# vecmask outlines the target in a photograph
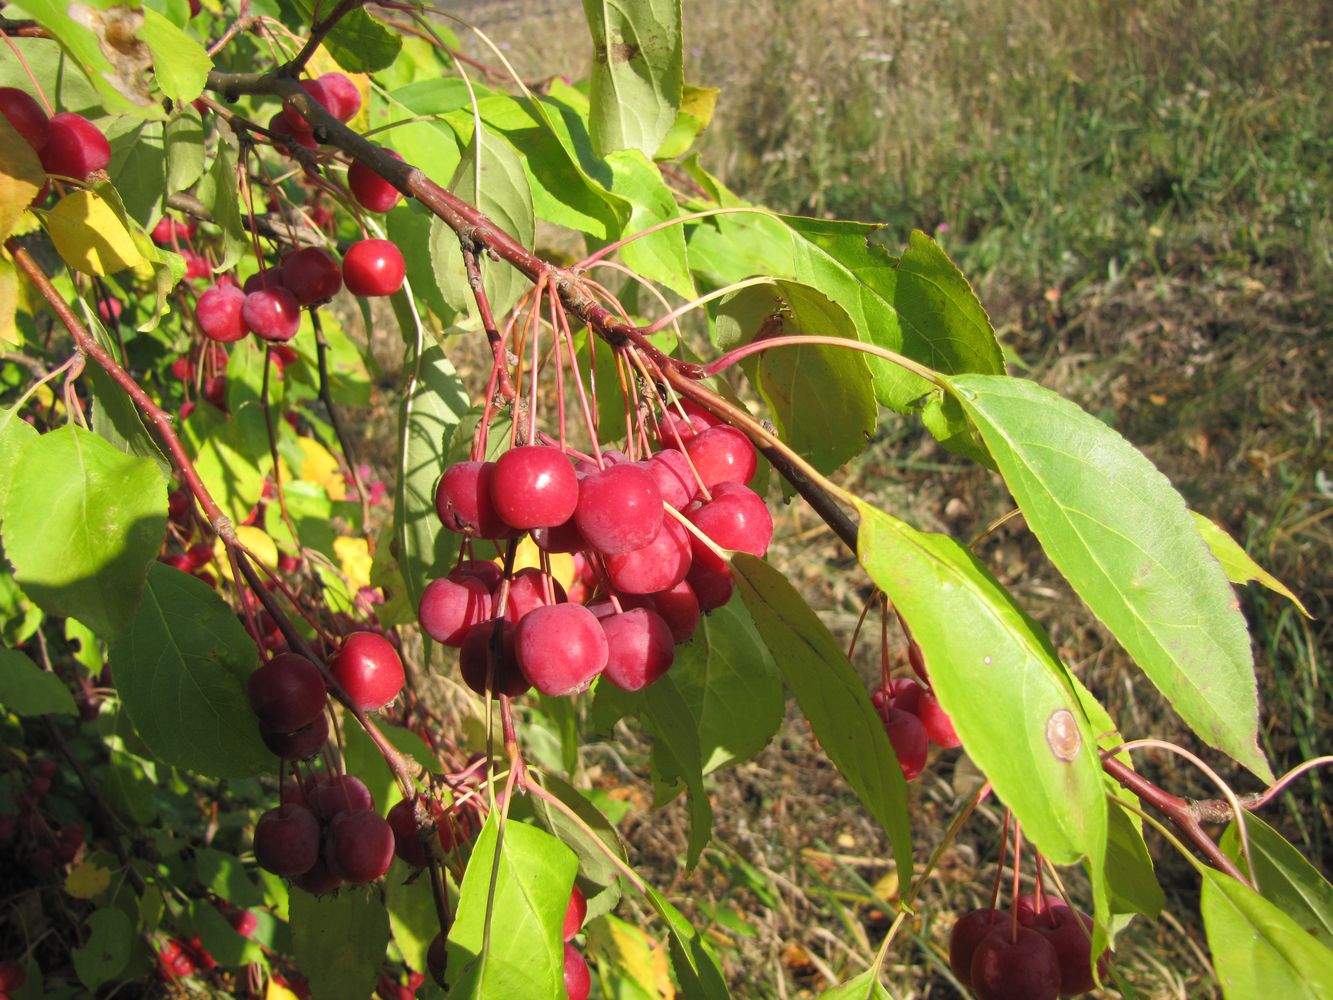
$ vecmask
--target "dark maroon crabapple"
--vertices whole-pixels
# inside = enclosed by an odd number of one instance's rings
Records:
[[[757,452],[747,436],[733,427],[720,425],[705,430],[686,442],[685,450],[702,482],[710,491],[719,483],[732,482],[744,485],[750,481],[757,467]]]
[[[394,833],[388,822],[372,810],[367,809],[341,813],[329,825],[328,848],[336,862],[329,867],[348,881],[357,884],[371,882],[384,874],[391,864],[394,854]]]
[[[82,180],[94,171],[106,169],[111,157],[110,146],[105,136],[97,126],[78,114],[65,112],[54,115],[50,120],[47,142],[38,152],[46,173]]]
[[[765,503],[757,494],[739,483],[723,482],[712,487],[713,499],[686,513],[690,521],[721,548],[742,551],[761,557],[766,553],[773,534],[773,521]],[[727,568],[727,562],[718,556],[697,537],[691,537],[695,565],[701,564],[715,571]]]
[[[307,798],[308,806],[318,819],[327,823],[341,813],[374,808],[373,796],[364,783],[354,775],[336,774],[319,779],[310,787]]]
[[[1060,995],[1075,996],[1094,990],[1095,983],[1091,968],[1091,955],[1093,920],[1089,915],[1073,909],[1061,901],[1054,901],[1048,905],[1045,912],[1030,926],[1046,938],[1056,952],[1060,969]],[[1098,962],[1098,973],[1104,977],[1107,973],[1104,955]]]
[[[498,457],[489,486],[493,505],[500,517],[513,527],[523,529],[547,528],[561,525],[573,515],[579,498],[579,483],[568,457],[558,449],[541,445],[514,447]]]
[[[349,247],[343,258],[343,279],[348,291],[355,295],[366,297],[381,297],[394,294],[402,287],[406,274],[405,261],[399,248],[389,240],[374,238],[358,241]]]
[[[656,537],[643,548],[605,557],[606,569],[612,585],[617,591],[630,594],[649,594],[668,590],[684,580],[692,562],[691,536],[688,530],[673,517],[669,516],[664,519],[661,529]]]
[[[463,577],[457,580],[447,577],[432,581],[423,590],[418,606],[418,620],[423,630],[433,639],[448,647],[460,647],[469,629],[490,617],[492,612],[492,596],[482,579],[474,577]]]
[[[925,728],[929,741],[948,750],[962,745],[950,718],[940,705],[933,691],[924,691],[918,703],[916,713]]]
[[[910,781],[916,778],[924,768],[928,750],[928,741],[924,727],[916,716],[897,708],[890,708],[884,718],[884,726],[906,780]]]
[[[338,262],[325,250],[319,247],[304,247],[286,256],[282,266],[282,283],[296,298],[300,305],[305,306],[331,299],[342,288],[342,274]]]
[[[284,342],[295,336],[300,326],[300,305],[295,295],[285,287],[261,289],[247,294],[242,305],[242,318],[247,328],[265,341]]]
[[[579,496],[575,512],[576,523],[589,544],[604,555],[614,555],[642,548],[654,539],[661,528],[663,517],[662,498],[652,475],[640,466],[629,463],[614,465],[588,475],[579,483]]]
[[[292,653],[282,653],[252,672],[247,682],[250,705],[264,727],[280,733],[290,733],[309,725],[323,712],[327,699],[326,684],[317,666],[305,657]]]
[[[204,380],[201,393],[204,399],[225,412],[227,408],[226,401],[226,375],[218,374],[209,377]]]
[[[22,90],[11,87],[0,87],[0,112],[27,143],[39,152],[47,143],[49,136],[49,119],[45,111],[33,96]]]
[[[1054,1000],[1059,996],[1061,979],[1059,960],[1054,948],[1043,936],[1034,930],[1020,926],[1013,932],[1010,927],[1001,924],[984,937],[977,945],[971,964],[971,982],[973,991],[980,1000]]]
[[[656,453],[647,461],[639,463],[651,473],[664,501],[677,510],[682,510],[697,496],[698,483],[687,459],[683,453],[674,449],[665,449]]]
[[[706,613],[728,604],[735,586],[729,568],[725,565],[716,568],[695,557],[686,578],[686,582],[691,588],[695,596],[701,613]]]
[[[491,462],[467,461],[456,463],[446,469],[436,489],[435,500],[437,513],[444,526],[452,531],[469,536],[490,539],[513,537],[515,530],[501,519],[491,500],[490,483],[496,464]]]
[[[309,870],[293,879],[296,886],[313,895],[321,896],[337,889],[342,885],[344,881],[341,875],[336,874],[332,871],[321,853],[314,864]]]
[[[440,987],[444,987],[447,955],[446,945],[444,936],[442,932],[436,934],[430,943],[427,953],[427,967],[434,982]]]
[[[354,197],[359,204],[368,211],[375,213],[385,213],[395,206],[402,196],[396,188],[372,169],[360,161],[355,161],[349,168],[347,175],[347,182]],[[401,159],[400,155],[390,150],[382,151],[397,159]]]
[[[468,577],[474,577],[482,581],[489,591],[493,591],[500,583],[503,578],[503,571],[497,563],[489,561],[468,559],[460,561],[448,575],[450,579],[458,580]]]
[[[373,632],[356,632],[347,637],[329,665],[331,672],[356,707],[368,711],[377,711],[395,699],[401,691],[405,682],[404,667],[397,651],[387,639]]]
[[[514,574],[509,586],[504,608],[505,620],[516,624],[534,608],[547,605],[564,603],[568,598],[563,586],[551,576],[534,567],[528,567]],[[498,601],[499,590],[498,586],[492,595]]]
[[[580,930],[586,918],[587,910],[587,901],[585,896],[578,886],[574,885],[572,889],[570,899],[563,922],[562,935],[564,941],[569,942]]]
[[[568,1000],[587,1000],[591,987],[591,980],[589,968],[581,952],[567,941],[564,946],[564,985]]]
[[[313,756],[321,750],[328,738],[329,730],[327,716],[321,713],[307,726],[290,733],[282,733],[260,726],[261,739],[272,753],[285,760],[304,760]]]
[[[922,649],[919,644],[909,637],[908,646],[908,657],[911,668],[924,683],[929,683],[929,676]]]
[[[242,287],[243,291],[247,294],[264,289],[283,287],[282,272],[282,264],[274,264],[264,268],[247,277]]]
[[[319,855],[320,843],[320,827],[317,819],[309,809],[297,804],[285,804],[266,811],[260,818],[254,831],[253,846],[256,859],[260,866],[271,873],[285,877],[301,875],[313,867]]]
[[[965,987],[970,988],[972,960],[978,944],[995,928],[1008,925],[1009,919],[997,910],[989,908],[979,908],[962,915],[955,923],[950,935],[949,954],[949,965],[954,974]]]
[[[609,681],[623,690],[636,691],[648,686],[668,671],[674,660],[674,642],[670,629],[660,615],[649,609],[633,609],[599,619],[606,638],[608,653],[603,675]]]
[[[413,800],[403,799],[390,808],[387,817],[388,822],[393,832],[395,846],[394,853],[407,864],[419,868],[425,867],[430,861],[426,848],[418,834],[414,812]]]
[[[359,112],[362,102],[361,95],[354,82],[343,73],[335,71],[323,74],[318,78],[324,93],[324,106],[335,117],[344,122],[348,121]]]
[[[600,623],[586,607],[572,604],[559,604],[532,609],[519,623],[515,640],[515,652],[520,668],[531,684],[541,692],[553,696],[569,695],[586,689],[607,664],[608,644]]]
[[[468,631],[460,649],[459,658],[460,675],[469,688],[480,695],[485,695],[488,666],[492,656],[495,622],[484,622]],[[515,641],[518,625],[502,619],[500,656],[495,665],[493,683],[494,693],[513,698],[524,694],[531,686],[519,666],[515,653]]]

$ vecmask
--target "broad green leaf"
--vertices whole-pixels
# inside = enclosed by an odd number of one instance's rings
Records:
[[[445,122],[443,116],[454,111],[470,108],[469,92],[464,81],[455,77],[439,77],[408,85],[388,95],[385,124],[392,124],[392,128],[383,134],[383,139],[408,162],[418,166],[434,182],[446,187],[451,181],[463,154],[462,144],[454,130]]]
[[[151,226],[160,215],[166,187],[166,160],[163,123],[154,121],[147,122],[131,119],[122,119],[129,129],[115,129],[108,136],[113,156],[107,169],[129,216],[145,226]],[[203,155],[203,139],[200,131],[196,136],[199,155]]]
[[[95,432],[119,450],[133,456],[152,460],[166,476],[171,473],[170,465],[143,423],[136,408],[126,392],[98,364],[86,368],[92,404],[92,425]]]
[[[430,876],[395,859],[385,879],[385,903],[393,939],[409,968],[423,970],[427,968],[426,957],[431,941],[441,931],[435,904]]]
[[[0,114],[0,244],[9,237],[20,217],[27,209],[47,179],[37,153],[19,134],[4,116]]]
[[[1260,894],[1294,920],[1309,934],[1329,947],[1333,947],[1333,888],[1323,874],[1275,830],[1252,813],[1247,813],[1245,825],[1255,871],[1248,871],[1241,847],[1237,824],[1232,819],[1219,842],[1224,852],[1255,880]]]
[[[732,576],[758,630],[825,752],[864,805],[889,836],[900,876],[904,881],[912,870],[912,841],[905,780],[883,726],[854,667],[829,631],[781,573],[750,554],[738,553],[732,556]]]
[[[166,523],[166,480],[152,461],[127,456],[98,436],[71,424],[43,435],[24,450],[24,461],[12,480],[3,523],[6,553],[15,569],[15,578],[28,596],[49,613],[76,618],[107,639],[116,636],[135,612],[149,567],[158,552]]]
[[[0,411],[0,521],[3,518],[11,485],[19,468],[19,458],[25,449],[38,440],[40,436],[37,430],[21,418],[18,410],[12,408]]]
[[[1107,846],[1107,807],[1098,747],[1086,715],[1048,638],[968,549],[950,537],[920,532],[869,505],[859,502],[858,558],[877,586],[890,598],[921,646],[939,702],[951,718],[967,752],[991,782],[998,797],[1014,812],[1028,838],[1054,863],[1067,864],[1088,857],[1099,924],[1104,925],[1107,915],[1103,872]]]
[[[891,994],[881,985],[879,968],[872,968],[845,983],[822,992],[817,1000],[890,1000]]]
[[[621,149],[636,149],[651,159],[675,122],[681,99],[683,83],[681,6],[679,0],[584,0],[584,10],[593,41],[593,63],[590,83],[591,133],[595,150],[602,156]]]
[[[712,809],[703,781],[703,766],[696,722],[675,684],[669,672],[643,690],[644,720],[652,735],[652,760],[655,771],[662,782],[668,786],[684,785],[687,791],[690,819],[687,852],[687,869],[693,870],[710,836],[713,818]]]
[[[155,82],[165,96],[179,106],[187,106],[202,93],[213,64],[203,45],[150,7],[143,7],[144,22],[139,35],[152,53]]]
[[[577,867],[577,858],[564,844],[538,828],[512,821],[506,824],[502,840],[497,844],[497,816],[492,812],[476,841],[463,878],[456,914],[447,941],[447,973],[451,999],[507,997],[513,1000],[548,1000],[562,989],[564,963],[561,930]]]
[[[237,193],[236,152],[232,143],[224,136],[219,136],[213,162],[208,172],[200,180],[196,188],[196,195],[209,211],[222,236],[223,258],[215,269],[215,273],[227,272],[239,261],[246,248],[246,240]]]
[[[357,8],[343,16],[325,38],[324,46],[341,68],[351,73],[372,73],[390,66],[403,46],[400,36],[373,19],[362,9]],[[298,14],[300,27],[310,27],[314,22],[314,11],[317,6],[322,16],[334,9],[326,4],[312,3],[312,0],[282,0]]]
[[[161,564],[153,564],[138,612],[121,638],[111,648],[109,662],[125,708],[137,732],[159,760],[218,779],[252,776],[272,767],[274,759],[260,740],[257,723],[246,695],[247,678],[257,665],[256,648],[237,618],[212,588],[194,577]]]
[[[84,944],[72,951],[71,956],[78,978],[89,991],[95,991],[103,984],[119,976],[129,962],[133,933],[133,929],[129,916],[122,910],[115,907],[106,907],[90,913],[86,921],[88,933]]]
[[[464,132],[462,121],[458,124],[460,138],[468,144],[450,187],[454,194],[481,210],[499,227],[525,247],[532,248],[535,231],[535,221],[531,191],[521,159],[506,139],[484,128],[474,136],[471,132],[472,121],[469,115]],[[457,234],[440,220],[432,229],[431,252],[438,284],[447,303],[457,312],[476,319],[475,297],[468,282]],[[487,295],[495,317],[502,316],[530,286],[530,282],[509,264],[481,254],[479,262]],[[480,164],[480,190],[476,166]]]
[[[264,954],[258,943],[243,936],[234,929],[227,918],[208,900],[196,899],[189,902],[190,921],[205,950],[224,968],[237,969],[252,962],[263,962]]]
[[[167,196],[185,190],[195,184],[203,175],[205,164],[205,133],[200,113],[193,107],[188,105],[179,109],[165,125],[166,188],[163,194]]]
[[[292,892],[289,905],[293,955],[298,968],[308,981],[313,996],[326,1000],[364,1000],[373,991],[390,937],[389,916],[375,889],[367,887],[350,887],[336,894],[317,897],[305,892]]]
[[[611,192],[625,199],[632,208],[630,217],[619,236],[629,236],[676,217],[679,213],[675,197],[665,184],[657,166],[638,150],[619,150],[606,157],[612,171]],[[696,293],[689,271],[683,225],[677,224],[634,240],[620,249],[619,254],[624,264],[643,277],[657,282],[686,298],[692,298]]]
[[[669,950],[673,969],[681,988],[681,996],[693,1000],[727,1000],[731,996],[717,959],[703,937],[676,908],[649,885],[646,894],[651,905],[666,924],[669,934]]]
[[[552,834],[573,850],[579,859],[579,871],[581,879],[599,886],[609,886],[618,878],[620,870],[607,856],[608,850],[623,861],[627,860],[624,846],[615,827],[582,793],[555,775],[547,773],[540,778],[542,786],[574,811],[594,834],[589,833],[560,810],[551,806],[543,799],[533,796],[531,802],[535,817]]]
[[[244,866],[236,856],[214,848],[199,847],[194,850],[195,876],[201,884],[218,897],[240,907],[246,908],[263,905],[263,894],[247,872]]]
[[[90,190],[76,190],[62,198],[44,217],[45,227],[55,247],[70,268],[92,275],[106,275],[137,266],[145,261],[130,233],[115,212],[101,196]]]
[[[145,767],[139,759],[128,753],[112,750],[102,782],[102,787],[111,805],[125,818],[138,825],[148,825],[157,821],[160,815],[156,784],[145,772]]]
[[[1204,868],[1200,907],[1210,950],[1224,997],[1236,1000],[1251,1000],[1256,997],[1327,998],[1333,995],[1333,951],[1308,934],[1294,919],[1244,884],[1214,869]]]
[[[785,711],[785,694],[782,679],[743,602],[735,600],[705,616],[691,641],[676,647],[676,658],[669,675],[694,718],[704,774],[753,756],[766,746],[782,721]]]
[[[878,410],[866,353],[827,345],[779,346],[744,360],[741,365],[766,402],[782,439],[821,472],[830,473],[864,450],[876,426]],[[843,337],[856,342],[858,333],[846,311],[815,288],[788,281],[747,287],[724,300],[715,319],[718,344],[726,351],[758,340],[800,334]]]
[[[1261,566],[1220,526],[1210,519],[1195,511],[1191,512],[1199,531],[1214,556],[1221,564],[1229,580],[1233,583],[1242,585],[1253,581],[1290,600],[1306,618],[1313,619],[1304,605],[1288,587]]]
[[[1227,753],[1264,780],[1273,779],[1257,743],[1258,703],[1249,636],[1234,594],[1217,560],[1209,554],[1181,497],[1149,460],[1117,433],[1064,398],[1027,380],[968,374],[949,379],[949,386],[981,433],[1027,523],[1054,564],[1097,617],[1102,620],[1185,721],[1207,743]]]
[[[456,314],[446,302],[437,283],[431,252],[432,234],[435,228],[435,217],[415,199],[395,207],[387,216],[387,235],[402,251],[406,266],[406,279],[418,304],[437,319],[441,327],[451,324]]]
[[[65,684],[54,674],[43,671],[23,653],[0,646],[0,711],[12,712],[20,716],[34,716],[50,714],[78,715],[73,698]]]
[[[199,405],[185,423],[186,435],[196,447],[195,469],[223,511],[236,523],[243,522],[260,498],[264,480],[272,465],[267,434],[267,424],[258,403],[243,406],[230,416],[224,415],[209,405]]]
[[[1164,892],[1156,876],[1154,866],[1135,816],[1119,808],[1108,808],[1106,871],[1108,895],[1111,911],[1115,914],[1139,913],[1156,920],[1165,902]],[[1127,798],[1132,794],[1120,788],[1118,793]],[[1108,789],[1116,793],[1112,782],[1108,779]]]

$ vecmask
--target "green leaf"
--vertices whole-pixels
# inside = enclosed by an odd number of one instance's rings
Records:
[[[669,932],[669,950],[673,969],[681,988],[681,996],[694,1000],[727,1000],[731,996],[717,959],[702,936],[676,908],[651,886],[646,886],[646,894],[651,905],[666,924]]]
[[[626,200],[631,207],[630,218],[619,235],[624,238],[676,217],[679,213],[675,197],[662,179],[660,169],[639,150],[617,150],[606,158],[612,172],[611,191]],[[623,263],[641,276],[660,283],[685,298],[693,298],[696,293],[689,271],[683,225],[677,224],[639,238],[621,248],[619,254]]]
[[[643,690],[644,719],[652,736],[652,760],[654,769],[662,782],[669,786],[684,785],[687,790],[690,818],[687,852],[687,869],[693,870],[710,836],[713,818],[711,805],[703,783],[703,766],[696,722],[675,684],[669,672]]]
[[[1109,808],[1108,813],[1106,871],[1108,894],[1111,912],[1117,914],[1138,913],[1156,920],[1165,902],[1164,892],[1156,876],[1152,860],[1135,817],[1121,808]],[[1133,793],[1120,789],[1126,798]]]
[[[497,846],[497,816],[492,812],[476,841],[463,878],[456,915],[447,940],[447,976],[453,999],[503,997],[515,1000],[547,1000],[560,994],[563,984],[564,955],[561,930],[577,867],[577,858],[565,845],[540,829],[510,820],[505,826],[503,839]]]
[[[388,912],[373,887],[351,887],[336,894],[317,897],[305,892],[292,892],[289,904],[293,954],[298,968],[309,982],[312,995],[324,1000],[363,1000],[372,992],[390,939]]]
[[[3,517],[12,482],[20,468],[19,459],[24,450],[38,440],[40,434],[34,427],[22,419],[17,409],[11,408],[0,411],[0,521]]]
[[[71,956],[80,981],[91,991],[95,991],[103,984],[117,977],[125,969],[130,957],[133,929],[129,916],[123,911],[113,906],[93,911],[87,918],[88,935],[84,945],[74,949]]]
[[[825,344],[777,347],[746,359],[740,363],[769,406],[781,438],[821,472],[832,472],[863,450],[876,426],[878,410],[866,354]],[[773,337],[806,334],[858,339],[856,328],[845,310],[816,289],[788,280],[744,288],[725,299],[716,316],[716,335],[720,348],[728,350]]]
[[[1265,996],[1288,998],[1327,998],[1333,995],[1333,951],[1309,935],[1295,920],[1247,886],[1214,869],[1204,867],[1200,909],[1203,917],[1207,939],[1224,997],[1245,1000]]]
[[[146,574],[159,549],[166,522],[166,480],[152,461],[127,456],[98,436],[71,424],[43,435],[23,451],[24,462],[14,475],[4,517],[5,548],[20,586],[46,613],[77,618],[106,639],[119,634],[137,607]]]
[[[392,937],[403,957],[404,963],[411,969],[423,970],[427,968],[426,956],[431,942],[440,930],[430,877],[411,867],[396,858],[385,879],[385,907],[388,912]]]
[[[147,776],[143,762],[129,753],[112,750],[102,783],[103,789],[111,805],[127,819],[137,825],[150,825],[160,817],[156,783]]]
[[[443,326],[451,323],[456,314],[444,299],[437,282],[431,255],[431,243],[435,217],[415,200],[403,203],[391,210],[386,219],[387,237],[400,248],[405,261],[407,282],[419,305],[437,318]]]
[[[12,712],[20,716],[35,716],[48,714],[77,715],[77,710],[71,694],[59,677],[42,670],[21,652],[0,647],[0,710]]]
[[[829,631],[781,573],[755,557],[740,552],[732,557],[732,570],[736,585],[763,639],[824,750],[866,808],[888,833],[901,879],[905,881],[912,870],[912,845],[906,783],[882,724],[854,667]]]
[[[1224,852],[1256,880],[1259,893],[1297,923],[1309,934],[1329,947],[1333,947],[1333,887],[1320,871],[1275,830],[1252,813],[1247,812],[1245,825],[1255,871],[1249,871],[1242,851],[1236,821],[1232,819],[1219,842]]]
[[[263,893],[249,875],[240,860],[234,855],[210,847],[197,847],[194,852],[195,874],[199,882],[213,894],[237,906],[245,908],[263,905]]]
[[[151,8],[144,7],[145,20],[139,35],[152,52],[156,82],[163,94],[179,106],[187,106],[202,93],[213,64],[204,47],[198,41]]]
[[[755,755],[769,742],[785,715],[785,694],[780,674],[742,601],[734,600],[703,617],[692,641],[676,647],[676,658],[669,675],[695,720],[704,774]]]
[[[256,402],[242,406],[228,417],[208,405],[198,405],[185,424],[185,431],[196,449],[196,471],[225,513],[236,523],[243,522],[260,497],[264,480],[272,465],[265,419],[261,408]]]
[[[542,786],[572,809],[591,830],[592,834],[569,818],[564,812],[549,805],[544,798],[532,797],[531,802],[535,817],[554,836],[574,851],[578,857],[580,878],[601,887],[611,885],[619,876],[620,870],[607,856],[608,850],[623,861],[627,861],[625,849],[615,827],[582,793],[555,775],[546,772],[541,779]]]
[[[225,916],[209,901],[200,899],[190,900],[190,921],[205,950],[224,968],[236,969],[252,962],[262,962],[265,954],[257,942],[249,939],[236,931]]]
[[[891,996],[880,981],[880,973],[878,968],[871,968],[848,982],[832,988],[820,994],[818,1000],[890,1000]]]
[[[133,456],[152,460],[165,476],[171,473],[170,464],[144,425],[133,402],[123,388],[99,365],[91,365],[86,370],[92,405],[92,425],[95,432],[120,451]]]
[[[981,433],[1028,524],[1052,562],[1196,733],[1268,782],[1273,776],[1257,744],[1258,703],[1249,636],[1234,594],[1218,562],[1209,554],[1181,497],[1149,460],[1117,433],[1067,400],[1027,380],[968,374],[949,379],[949,386]]]
[[[991,782],[998,797],[1014,812],[1028,838],[1054,863],[1071,864],[1083,855],[1089,859],[1099,922],[1105,922],[1106,906],[1103,876],[1107,843],[1107,808],[1100,759],[1095,737],[1065,671],[1047,637],[968,549],[948,536],[920,532],[865,503],[859,503],[858,558],[877,586],[890,598],[921,646],[935,692],[970,756]]]
[[[1195,511],[1191,511],[1197,527],[1213,555],[1221,564],[1229,580],[1233,583],[1242,585],[1253,581],[1290,600],[1306,618],[1313,619],[1304,605],[1288,587],[1261,566],[1220,526],[1210,519]]]
[[[398,35],[370,17],[363,9],[357,8],[342,16],[324,40],[324,46],[341,68],[351,73],[372,73],[389,67],[394,61],[403,45]],[[309,0],[282,0],[299,14],[301,28],[314,25],[314,4]],[[326,4],[318,4],[321,15],[326,15],[334,9]]]
[[[123,636],[111,647],[109,662],[126,711],[145,744],[165,763],[217,778],[250,777],[272,766],[274,759],[260,741],[257,722],[249,705],[245,683],[257,664],[256,648],[234,614],[211,587],[194,577],[161,564],[153,564],[139,610]]]
[[[699,87],[684,83],[682,91],[681,105],[675,122],[654,155],[654,159],[661,161],[677,158],[688,151],[700,133],[706,128],[712,119],[720,89],[711,87]]]
[[[222,236],[223,258],[214,269],[216,273],[225,272],[236,265],[246,248],[246,236],[242,221],[237,191],[236,152],[232,143],[225,137],[219,135],[213,162],[208,173],[201,178],[196,189],[196,195],[211,215]]]
[[[178,108],[165,127],[166,186],[163,194],[167,196],[185,190],[195,184],[203,175],[205,164],[205,135],[200,113],[188,104],[183,108]]]
[[[636,149],[651,159],[674,124],[681,101],[683,82],[681,3],[677,0],[584,0],[584,9],[593,43],[593,63],[590,83],[591,133],[595,150],[602,156],[621,149]]]

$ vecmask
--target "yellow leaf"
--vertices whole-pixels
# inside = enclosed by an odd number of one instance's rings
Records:
[[[666,952],[662,945],[637,927],[609,914],[588,926],[588,950],[600,957],[604,957],[650,996],[673,1000],[675,993],[670,977]]]
[[[298,1000],[297,994],[278,983],[274,979],[270,978],[266,988],[265,1000]]]
[[[334,539],[333,544],[334,552],[339,561],[342,571],[348,582],[349,587],[353,593],[370,585],[370,574],[372,559],[366,539],[342,536]]]
[[[111,205],[94,192],[85,189],[68,194],[45,216],[47,230],[60,255],[71,268],[88,274],[103,275],[138,266],[144,260],[131,235]]]
[[[279,560],[279,552],[276,542],[263,530],[253,525],[240,525],[235,527],[237,540],[249,550],[261,564],[275,570]],[[231,569],[224,544],[220,538],[215,541],[214,552],[216,566],[226,579],[231,580]]]
[[[36,152],[11,125],[8,119],[0,114],[0,242],[8,238],[21,216],[31,203],[41,187],[46,181],[46,176]]]
[[[303,455],[300,478],[323,487],[330,500],[339,501],[346,499],[346,484],[338,461],[320,442],[308,437],[299,437],[298,442]]]
[[[111,871],[96,864],[87,859],[73,869],[66,878],[65,890],[72,897],[87,900],[98,896],[109,887],[111,879]]]
[[[17,272],[11,261],[0,254],[0,342],[17,345],[21,343],[21,338],[15,322],[19,298]]]
[[[572,586],[575,576],[574,560],[572,554],[559,553],[549,555],[550,572],[553,578],[567,590]],[[526,568],[541,568],[541,551],[532,540],[530,535],[524,535],[516,551],[514,567],[516,571]]]
[[[713,116],[720,89],[713,87],[698,87],[687,84],[683,86],[680,111],[690,115],[699,122],[699,132],[708,127]]]

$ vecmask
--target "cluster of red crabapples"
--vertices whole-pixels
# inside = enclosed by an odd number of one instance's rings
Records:
[[[445,470],[436,489],[436,509],[445,528],[471,538],[511,542],[528,532],[543,554],[574,553],[582,568],[570,594],[547,572],[528,567],[505,579],[495,563],[466,560],[424,589],[417,614],[423,630],[439,643],[459,649],[460,674],[472,690],[516,696],[531,688],[556,697],[585,690],[597,676],[629,692],[642,689],[664,674],[674,662],[674,645],[690,640],[703,613],[727,603],[733,586],[728,562],[717,550],[732,549],[763,556],[773,533],[773,521],[763,499],[747,487],[757,467],[756,451],[746,435],[687,403],[660,423],[659,450],[639,462],[613,450],[600,452],[600,462],[540,444],[513,447],[493,461],[460,461]]]
[[[912,781],[925,767],[929,744],[933,743],[946,750],[962,746],[951,720],[944,711],[930,686],[920,647],[913,641],[909,641],[909,661],[922,681],[911,678],[885,679],[871,694],[871,702],[879,714],[907,781]]]
[[[0,112],[15,130],[36,152],[45,172],[53,177],[65,177],[81,181],[93,172],[106,169],[111,159],[110,145],[101,130],[86,118],[71,112],[63,112],[50,116],[32,95],[14,87],[0,87]],[[34,198],[34,204],[43,201],[49,189],[49,181]]]

